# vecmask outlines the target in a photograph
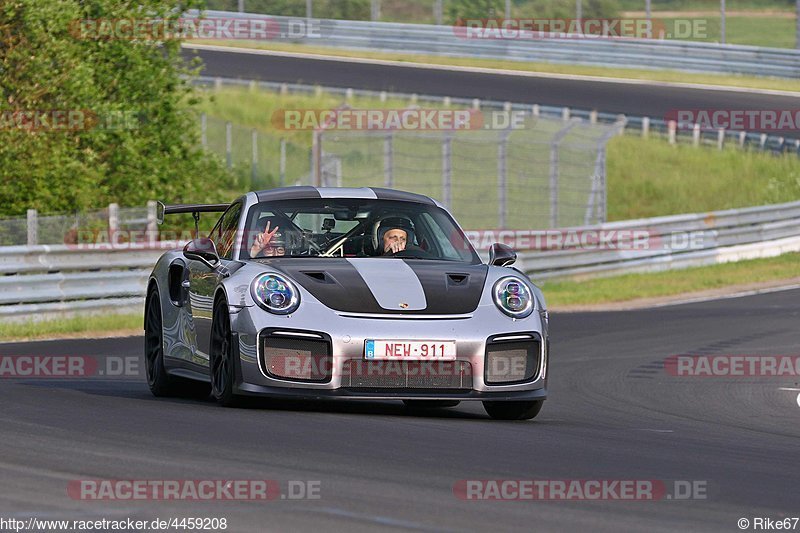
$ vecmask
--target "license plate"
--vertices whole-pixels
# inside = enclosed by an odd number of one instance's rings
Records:
[[[377,340],[367,339],[365,345],[365,359],[370,360],[456,360],[456,341],[430,341],[408,340]]]

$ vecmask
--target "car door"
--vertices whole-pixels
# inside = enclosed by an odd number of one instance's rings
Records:
[[[208,364],[214,292],[220,280],[220,275],[217,270],[210,268],[201,262],[192,260],[188,263],[189,275],[189,297],[192,319],[196,336],[196,345],[192,347],[192,362],[206,366]],[[241,203],[235,203],[223,214],[209,236],[216,245],[222,265],[228,267],[233,258],[232,254],[242,207]]]

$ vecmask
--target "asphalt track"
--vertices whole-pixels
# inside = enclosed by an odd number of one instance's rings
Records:
[[[0,517],[78,519],[212,516],[228,518],[228,531],[298,530],[363,531],[372,529],[428,531],[738,531],[738,518],[800,516],[800,434],[798,392],[780,388],[798,388],[798,377],[723,378],[673,377],[662,368],[664,358],[674,353],[800,355],[800,290],[629,312],[557,314],[552,317],[551,394],[538,418],[528,422],[489,421],[477,403],[423,413],[408,412],[399,402],[256,403],[245,409],[224,409],[205,399],[153,399],[142,379],[0,379]],[[88,479],[259,479],[320,481],[320,500],[253,502],[75,501],[66,494],[69,480]],[[464,501],[454,497],[453,484],[464,479],[690,480],[707,484],[707,499],[643,501]],[[0,355],[73,355],[141,357],[142,337],[0,345]]]
[[[538,77],[529,77],[374,64],[205,50],[183,49],[186,58],[198,56],[204,61],[203,75],[291,83],[298,83],[469,98],[476,98],[597,110],[603,112],[663,118],[672,110],[715,110],[798,109],[798,97],[783,95],[639,84]]]

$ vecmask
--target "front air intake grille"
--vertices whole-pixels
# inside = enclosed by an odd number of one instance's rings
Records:
[[[448,389],[453,390],[472,389],[472,375],[470,362],[464,361],[368,361],[360,359],[352,359],[345,362],[343,368],[342,387],[351,388],[422,389]]]
[[[332,369],[331,342],[320,334],[317,339],[312,336],[299,336],[308,334],[297,334],[293,336],[291,331],[274,332],[264,331],[261,335],[261,361],[263,370],[271,377],[292,381],[313,382],[330,382]]]
[[[530,381],[538,375],[541,357],[541,343],[537,337],[523,340],[514,340],[494,342],[490,339],[486,346],[485,379],[487,384],[510,384]]]

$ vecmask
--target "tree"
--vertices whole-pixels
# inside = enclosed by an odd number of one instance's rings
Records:
[[[51,211],[82,210],[115,201],[123,205],[142,205],[147,199],[164,198],[171,201],[204,200],[219,194],[217,184],[226,171],[200,150],[190,82],[185,77],[196,73],[180,57],[180,36],[168,34],[164,40],[119,38],[121,31],[97,38],[101,32],[79,30],[91,26],[90,21],[176,20],[178,3],[159,0],[129,2],[122,0],[6,0],[0,4],[0,215],[17,215],[29,208]]]

